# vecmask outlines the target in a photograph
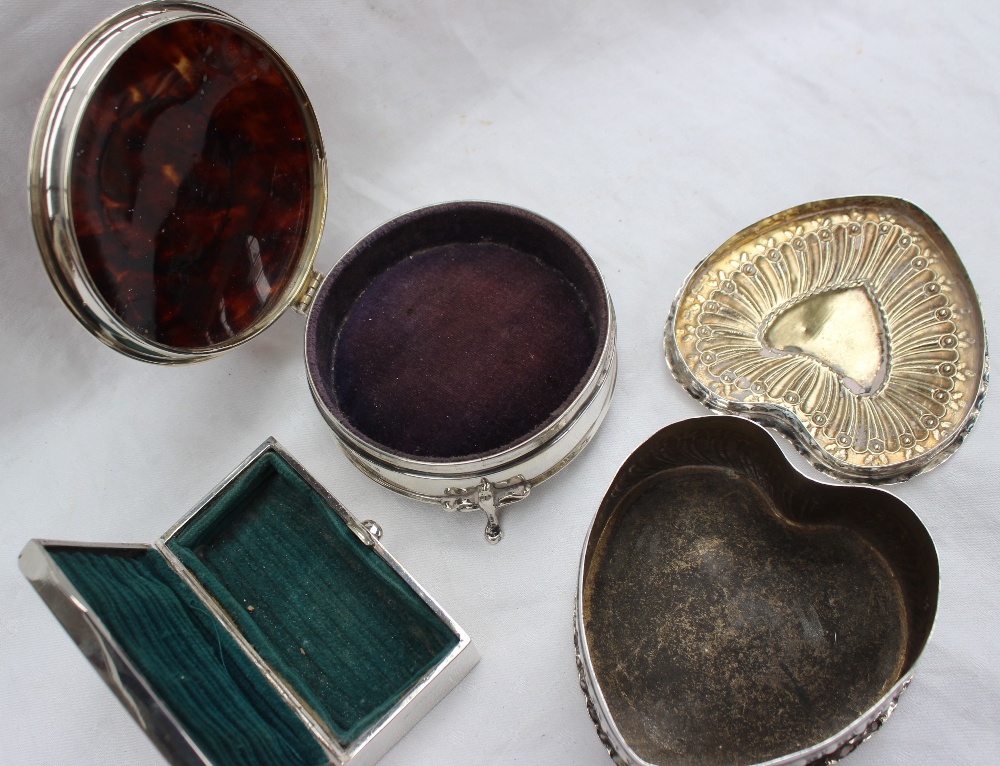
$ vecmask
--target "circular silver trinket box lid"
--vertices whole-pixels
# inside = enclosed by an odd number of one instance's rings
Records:
[[[970,278],[950,241],[930,217],[909,202],[889,197],[863,196],[814,202],[786,210],[738,232],[693,270],[676,297],[664,332],[664,351],[672,374],[693,397],[719,412],[745,416],[782,432],[820,470],[844,480],[874,483],[902,481],[942,463],[958,448],[978,416],[988,383],[987,343],[981,308]]]
[[[152,2],[124,10],[92,30],[66,57],[45,94],[36,124],[29,162],[29,196],[36,239],[49,277],[63,301],[82,324],[103,343],[128,356],[152,363],[183,364],[209,359],[248,341],[267,328],[289,307],[307,316],[307,335],[314,339],[327,311],[312,311],[316,296],[340,291],[346,263],[364,262],[368,250],[377,249],[380,241],[406,227],[418,231],[413,241],[447,240],[448,227],[463,231],[458,244],[478,245],[498,237],[496,244],[515,249],[562,274],[593,319],[594,348],[585,372],[571,387],[569,394],[544,420],[528,424],[520,437],[478,453],[438,459],[389,449],[353,426],[338,408],[332,385],[310,355],[318,353],[315,344],[305,346],[312,395],[349,459],[373,481],[409,497],[437,504],[448,511],[482,511],[487,515],[486,538],[491,544],[500,541],[499,508],[527,497],[531,489],[567,465],[589,443],[609,408],[617,370],[614,309],[598,270],[581,246],[557,225],[527,210],[489,202],[455,202],[423,208],[389,222],[360,241],[326,279],[312,268],[325,219],[327,199],[326,159],[318,123],[309,101],[291,69],[265,41],[233,17],[209,6],[186,2]],[[74,161],[82,152],[77,145],[82,126],[108,74],[125,53],[150,34],[182,22],[193,22],[230,31],[241,45],[266,58],[263,71],[276,76],[298,109],[296,126],[303,134],[291,151],[297,151],[302,175],[294,251],[271,279],[262,242],[248,236],[245,249],[247,264],[249,301],[259,286],[262,294],[237,330],[194,344],[171,344],[127,317],[133,301],[127,263],[122,274],[103,275],[83,254],[80,241],[104,230],[128,241],[138,214],[130,208],[103,230],[74,210]],[[97,280],[113,277],[122,292],[112,301]],[[171,164],[160,170],[181,187],[186,181]],[[324,300],[331,316],[343,314],[343,300]],[[187,63],[174,63],[171,77],[191,77]],[[446,375],[450,360],[428,360]],[[481,231],[468,231],[468,221],[486,221]],[[182,250],[179,261],[198,259]],[[192,291],[204,290],[207,285],[191,283]],[[226,306],[219,321],[226,327]],[[136,102],[145,96],[136,88]],[[480,308],[489,317],[489,304]],[[223,55],[243,59],[227,50]]]

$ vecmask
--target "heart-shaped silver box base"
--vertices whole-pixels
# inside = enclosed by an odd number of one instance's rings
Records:
[[[947,237],[928,215],[907,201],[885,197],[855,197],[812,202],[773,215],[734,235],[694,270],[676,297],[664,334],[664,351],[673,375],[693,396],[719,412],[744,415],[783,432],[817,468],[847,481],[899,482],[941,463],[956,450],[978,416],[988,379],[986,337],[980,305],[969,276]]]
[[[936,611],[939,577],[937,556],[931,538],[915,514],[895,496],[875,488],[835,486],[810,480],[793,469],[765,429],[735,417],[707,417],[679,422],[656,433],[627,459],[604,498],[584,544],[577,595],[576,636],[581,683],[600,736],[617,764],[672,766],[789,766],[832,762],[846,754],[881,725],[891,713],[931,632]]]

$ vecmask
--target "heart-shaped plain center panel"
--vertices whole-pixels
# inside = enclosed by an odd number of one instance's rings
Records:
[[[988,381],[985,331],[976,292],[953,246],[933,220],[909,202],[885,197],[856,197],[808,203],[768,217],[731,237],[693,271],[677,295],[665,330],[664,351],[674,377],[694,396],[713,410],[744,415],[780,430],[820,469],[850,481],[878,482],[901,481],[940,464],[958,448],[978,416]]]
[[[589,536],[581,570],[578,624],[581,673],[599,727],[615,755],[625,763],[697,766],[744,766],[812,753],[817,760],[850,747],[894,704],[928,636],[936,607],[938,562],[929,536],[913,512],[893,496],[878,490],[827,486],[807,480],[791,468],[771,438],[759,427],[737,418],[717,417],[682,422],[662,430],[638,449],[624,465],[601,506]]]
[[[871,292],[862,285],[824,290],[779,308],[764,326],[762,335],[764,349],[780,353],[803,354],[813,357],[838,373],[845,387],[857,394],[871,393],[885,380],[888,340],[880,311]]]

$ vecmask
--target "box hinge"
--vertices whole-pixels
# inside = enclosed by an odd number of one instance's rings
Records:
[[[292,304],[292,308],[299,313],[305,315],[312,303],[316,293],[323,279],[323,274],[317,271],[313,270],[310,276]]]

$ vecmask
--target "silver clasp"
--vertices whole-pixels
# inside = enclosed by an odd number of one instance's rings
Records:
[[[382,539],[383,532],[381,526],[373,520],[367,519],[359,523],[353,519],[348,522],[348,525],[354,533],[366,546],[371,547]]]
[[[485,530],[485,539],[492,544],[497,544],[502,538],[502,531],[499,524],[498,514],[500,508],[523,499],[529,495],[531,486],[521,475],[500,482],[494,483],[483,477],[474,489],[450,488],[444,492],[449,497],[441,502],[443,506],[449,512],[458,511],[465,512],[484,511],[488,518]]]

